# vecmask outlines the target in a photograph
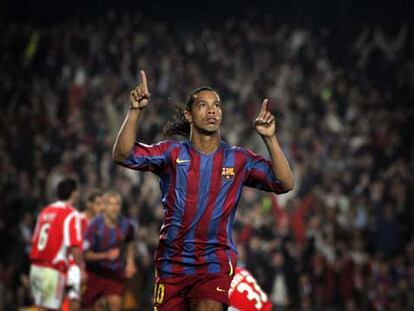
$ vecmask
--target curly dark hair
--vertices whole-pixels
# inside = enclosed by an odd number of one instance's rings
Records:
[[[167,124],[164,128],[163,135],[165,139],[174,136],[182,136],[188,138],[190,137],[191,128],[190,124],[185,117],[184,114],[185,111],[190,111],[195,99],[195,95],[203,91],[212,91],[217,93],[217,91],[211,87],[205,86],[198,88],[191,92],[189,96],[185,105],[181,104],[176,104],[173,119],[167,123]]]

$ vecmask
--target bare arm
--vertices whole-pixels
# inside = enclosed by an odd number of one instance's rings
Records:
[[[256,130],[262,137],[265,143],[269,153],[271,159],[273,172],[276,177],[280,182],[282,186],[285,191],[291,191],[294,187],[294,176],[287,160],[281,148],[276,136],[276,132],[275,119],[273,115],[268,110],[268,99],[264,99],[261,110],[258,117],[256,118],[255,123]]]
[[[148,88],[146,75],[144,71],[140,72],[141,77],[141,81],[137,86],[130,94],[130,108],[124,120],[118,133],[113,147],[113,151],[112,155],[115,162],[119,162],[126,159],[130,154],[136,139],[136,134],[138,123],[139,118],[143,110],[147,105],[149,103],[150,95]]]
[[[84,262],[81,249],[78,247],[71,247],[69,250],[69,251],[73,257],[76,265],[82,269],[84,269]]]
[[[127,244],[126,253],[126,263],[125,274],[127,278],[129,278],[133,276],[136,272],[137,271],[135,263],[135,255],[134,246],[135,248],[134,240]]]

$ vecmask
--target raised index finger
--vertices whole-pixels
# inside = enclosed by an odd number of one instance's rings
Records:
[[[268,111],[268,100],[266,97],[263,101],[261,108],[260,114],[261,113],[263,113]]]
[[[149,92],[148,91],[147,79],[146,74],[144,70],[141,70],[140,73],[141,79],[141,83],[143,84],[145,92]]]

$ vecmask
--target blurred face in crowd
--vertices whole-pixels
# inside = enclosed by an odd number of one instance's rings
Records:
[[[103,198],[103,212],[104,216],[107,221],[108,222],[114,224],[116,223],[120,214],[121,208],[121,198],[119,194],[105,194]]]
[[[220,97],[216,92],[208,90],[204,90],[199,92],[194,95],[194,101],[191,107],[191,111],[186,111],[185,115],[187,119],[192,125],[192,127],[201,132],[205,134],[213,134],[217,132],[221,124],[222,120],[222,114]]]
[[[92,201],[88,201],[87,204],[87,208],[91,213],[94,216],[98,215],[102,212],[103,208],[103,197],[101,196],[95,196],[95,197]]]

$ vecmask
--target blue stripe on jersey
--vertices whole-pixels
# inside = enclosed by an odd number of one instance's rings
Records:
[[[124,164],[132,168],[138,169],[151,170],[152,167],[160,167],[162,164],[164,160],[164,153],[163,155],[157,156],[142,156],[138,157],[134,156],[129,157],[128,159],[124,161]]]
[[[237,253],[237,248],[233,241],[232,236],[232,228],[234,221],[235,216],[237,209],[238,208],[233,208],[233,209],[230,214],[228,219],[226,228],[227,232],[227,242],[235,253]],[[242,185],[242,183],[241,182],[237,191],[237,195],[236,198],[238,198],[236,203],[235,206],[237,206],[239,199],[241,195]]]
[[[98,219],[98,223],[99,229],[98,227],[99,232],[95,232],[96,242],[96,252],[106,251],[107,249],[104,248],[102,244],[105,232],[105,225],[104,220],[102,214]],[[100,231],[100,235],[99,233]],[[99,234],[96,234],[97,233]]]
[[[190,162],[185,162],[180,165],[177,162],[176,167],[176,176],[175,199],[175,206],[174,204],[172,219],[168,229],[167,229],[165,242],[168,246],[165,248],[164,259],[161,270],[168,275],[172,268],[169,259],[172,255],[173,247],[167,247],[175,240],[180,229],[182,224],[182,219],[184,214],[185,200],[187,196],[188,170],[190,167]],[[190,160],[190,156],[186,147],[181,147],[178,158],[181,160]]]
[[[194,274],[195,272],[194,266],[195,260],[194,254],[195,250],[194,239],[197,226],[201,218],[204,214],[206,209],[210,188],[211,176],[213,164],[213,159],[214,155],[200,155],[201,160],[200,163],[199,189],[197,206],[196,213],[189,228],[189,230],[184,239],[184,245],[182,253],[184,263],[189,264],[189,266],[185,266],[184,271],[188,274]]]
[[[209,243],[214,244],[218,243],[217,234],[217,229],[223,213],[223,205],[230,187],[231,187],[233,180],[226,181],[222,178],[222,185],[220,190],[217,196],[214,208],[212,212],[210,223],[208,231],[208,239]],[[206,255],[206,262],[209,262],[208,267],[208,272],[211,273],[220,272],[220,267],[216,264],[218,260],[214,251]],[[235,163],[234,152],[230,149],[226,149],[224,153],[223,167],[234,167]]]
[[[109,237],[108,246],[110,249],[115,247],[116,245],[116,240],[117,242],[116,237],[116,227],[114,228],[107,228],[109,232]]]

